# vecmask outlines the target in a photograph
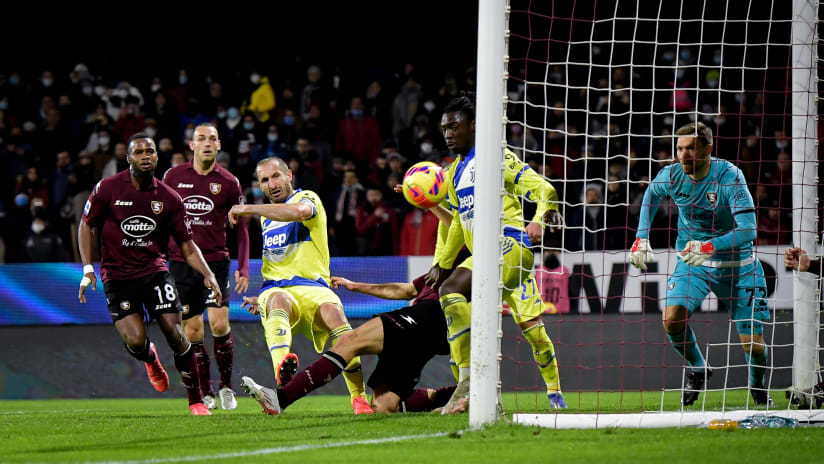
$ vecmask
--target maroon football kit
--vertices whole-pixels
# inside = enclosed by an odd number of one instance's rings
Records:
[[[229,287],[229,252],[226,246],[226,225],[228,218],[228,213],[232,206],[243,203],[243,194],[237,178],[225,169],[218,165],[206,175],[197,174],[191,161],[170,169],[164,176],[163,182],[176,191],[181,196],[186,214],[186,220],[192,231],[193,239],[202,252],[223,291],[223,301],[216,302],[208,289],[204,287],[200,275],[186,264],[178,245],[173,239],[169,243],[170,269],[176,281],[184,309],[184,320],[203,313],[206,307],[228,306],[230,294]],[[240,221],[236,224],[238,248],[238,268],[241,276],[248,277],[248,227],[246,221]]]

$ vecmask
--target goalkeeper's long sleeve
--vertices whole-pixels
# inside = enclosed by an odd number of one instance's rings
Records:
[[[711,240],[716,252],[725,251],[739,247],[747,243],[755,240],[757,235],[756,218],[754,211],[740,213],[735,216],[735,221],[736,225],[734,229],[727,233]]]
[[[651,225],[662,199],[670,194],[670,172],[671,166],[667,166],[659,172],[649,185],[644,194],[641,205],[639,217],[639,221],[636,233],[636,238],[649,239],[649,232]]]

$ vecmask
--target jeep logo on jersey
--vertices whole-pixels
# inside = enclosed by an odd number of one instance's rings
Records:
[[[463,196],[459,196],[460,209],[463,210],[469,209],[473,207],[474,205],[474,194],[470,194],[470,195]]]
[[[717,200],[717,193],[715,192],[707,192],[706,195],[707,200],[711,205],[715,205],[715,204]]]
[[[156,224],[154,220],[148,217],[140,215],[133,216],[126,219],[121,222],[121,229],[125,234],[135,238],[139,238],[147,236],[156,228]]]
[[[282,233],[275,235],[269,235],[265,236],[264,241],[264,247],[279,247],[285,245],[287,241],[287,234]]]
[[[210,212],[214,209],[214,204],[211,199],[200,195],[187,196],[183,201],[184,207],[188,215],[198,216],[206,214]]]
[[[210,192],[214,195],[216,195],[220,193],[222,185],[218,183],[210,183]]]

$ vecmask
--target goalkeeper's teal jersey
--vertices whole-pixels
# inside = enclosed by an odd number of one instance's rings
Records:
[[[521,204],[521,197],[536,203],[537,207],[532,221],[541,223],[543,215],[548,209],[558,210],[557,193],[550,183],[518,158],[513,152],[505,150],[505,160],[504,182],[507,193],[503,200],[504,216],[504,235],[511,237],[526,247],[532,247],[524,228],[524,220]],[[448,178],[450,180],[447,201],[457,220],[453,220],[453,225],[450,229],[450,237],[447,241],[441,262],[441,267],[450,268],[453,261],[464,242],[471,253],[473,240],[475,203],[474,196],[475,168],[475,148],[465,156],[461,156],[450,166]],[[454,234],[461,234],[464,240],[455,240]]]
[[[753,201],[742,172],[730,162],[711,157],[711,167],[708,175],[699,181],[694,181],[686,174],[678,163],[667,166],[660,171],[650,185],[644,195],[637,233],[638,238],[648,238],[650,225],[661,199],[669,196],[677,206],[679,212],[676,248],[681,251],[690,240],[709,241],[733,232],[736,227],[736,218],[755,213]],[[718,261],[725,261],[747,259],[752,253],[753,241],[747,241],[729,250],[716,252],[711,259]]]

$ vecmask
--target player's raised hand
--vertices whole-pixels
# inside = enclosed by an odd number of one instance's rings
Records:
[[[249,279],[248,277],[241,276],[239,270],[235,270],[235,278],[236,282],[235,289],[236,293],[239,294],[244,293],[248,289]]]
[[[215,277],[213,273],[209,273],[208,275],[204,276],[204,286],[211,290],[216,302],[222,302],[222,290]]]
[[[543,222],[549,226],[550,232],[554,232],[562,229],[564,225],[562,216],[558,210],[547,210],[544,214],[543,218]]]
[[[86,272],[81,280],[80,285],[78,297],[80,303],[86,303],[86,299],[85,294],[86,288],[90,286],[93,291],[96,290],[96,285],[97,279],[94,272],[92,267],[92,271]],[[91,265],[84,266],[84,270],[87,271],[91,268]]]
[[[784,255],[785,261],[785,267],[790,268],[794,270],[805,271],[809,270],[810,261],[809,257],[804,249],[797,247],[793,248],[787,248]]]
[[[345,278],[333,276],[332,275],[330,284],[332,288],[337,289],[341,287],[351,291],[353,283],[349,280]]]
[[[240,216],[242,215],[245,210],[245,205],[233,205],[228,214],[228,219],[231,225],[236,225]]]
[[[635,267],[645,271],[647,270],[647,263],[654,261],[654,254],[652,248],[651,248],[647,239],[637,238],[636,239],[631,249],[629,259],[630,263]]]
[[[254,315],[259,315],[260,311],[258,303],[256,296],[250,297],[244,296],[242,301],[241,307],[246,309],[250,313]]]
[[[704,242],[693,240],[688,242],[683,250],[679,254],[684,263],[694,266],[700,265],[715,253],[714,245],[710,242]]]

